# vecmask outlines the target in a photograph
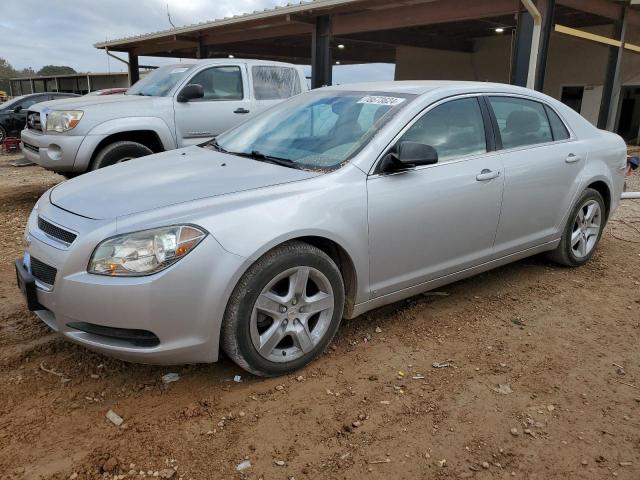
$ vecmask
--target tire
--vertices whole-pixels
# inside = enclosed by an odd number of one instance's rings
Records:
[[[594,189],[588,188],[582,194],[572,210],[564,230],[560,243],[556,249],[547,255],[551,260],[563,266],[576,267],[583,265],[588,262],[593,255],[599,242],[606,223],[606,210],[604,201],[600,193]],[[589,211],[590,206],[597,206],[595,214]],[[597,233],[592,229],[594,224],[598,224]],[[579,216],[582,212],[584,219],[582,224]],[[591,213],[593,222],[586,218]],[[591,223],[592,227],[586,227],[587,223]]]
[[[96,156],[91,165],[90,170],[95,170],[136,158],[142,157],[154,153],[149,148],[139,143],[130,141],[118,141],[104,147]]]
[[[312,245],[298,241],[291,241],[274,248],[254,263],[242,277],[234,289],[227,306],[221,332],[221,349],[242,369],[259,376],[268,377],[286,374],[298,369],[309,363],[325,349],[335,335],[342,319],[344,303],[344,284],[339,268],[327,254]],[[304,283],[304,289],[299,288]]]
[[[4,127],[0,126],[0,145],[3,144],[7,137],[7,133]]]

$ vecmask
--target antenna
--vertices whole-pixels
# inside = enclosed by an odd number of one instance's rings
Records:
[[[168,20],[172,28],[176,28],[171,19],[170,13],[169,10],[169,5],[168,3],[166,4]]]

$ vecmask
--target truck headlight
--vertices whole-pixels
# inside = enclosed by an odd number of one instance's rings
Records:
[[[142,276],[154,274],[167,268],[178,261],[199,244],[206,235],[205,231],[193,226],[179,225],[141,231],[115,236],[100,243],[96,248],[93,253],[88,266],[88,273],[113,276]]]
[[[46,131],[53,131],[61,133],[71,130],[77,126],[83,115],[83,111],[69,110],[71,111],[60,111],[52,110],[47,113],[46,126]]]

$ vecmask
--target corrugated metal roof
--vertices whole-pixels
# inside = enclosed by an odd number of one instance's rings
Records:
[[[277,6],[259,11],[206,21],[182,27],[173,28],[154,32],[101,42],[94,44],[96,48],[105,48],[120,46],[128,43],[159,38],[169,35],[175,35],[196,32],[205,29],[225,26],[248,21],[262,19],[285,14],[300,13],[309,10],[348,4],[360,2],[364,0],[304,0],[298,3],[288,4],[284,6]]]

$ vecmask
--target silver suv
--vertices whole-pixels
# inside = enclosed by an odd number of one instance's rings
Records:
[[[27,114],[27,123],[21,135],[24,154],[30,160],[46,168],[68,176],[72,176],[150,154],[205,142],[226,130],[279,102],[308,89],[303,73],[299,68],[291,64],[251,60],[225,59],[196,60],[159,68],[135,84],[122,96],[88,96],[66,100],[40,103],[31,107]]]

